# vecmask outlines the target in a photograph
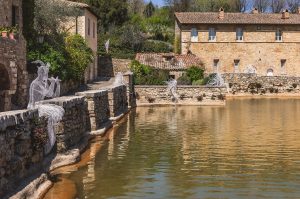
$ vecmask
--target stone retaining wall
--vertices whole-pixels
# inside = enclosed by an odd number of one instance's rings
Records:
[[[224,77],[226,83],[228,83],[230,88],[230,92],[233,94],[240,94],[247,93],[263,95],[266,94],[275,94],[279,93],[284,94],[288,93],[295,94],[300,93],[300,77],[282,76],[275,76],[271,77],[263,76],[258,76],[255,74],[225,74],[221,75]]]
[[[90,131],[97,131],[100,127],[107,130],[111,125],[112,121],[128,111],[128,90],[135,90],[124,85],[112,86],[103,90],[98,90],[82,92],[75,94],[78,96],[68,96],[56,98],[39,102],[41,104],[55,104],[64,108],[65,112],[62,120],[55,126],[57,142],[55,147],[51,153],[46,156],[44,154],[44,147],[47,140],[47,122],[46,118],[39,118],[38,110],[27,110],[7,112],[0,113],[0,198],[6,194],[14,194],[19,186],[25,179],[29,181],[33,181],[27,178],[34,176],[40,172],[47,172],[49,168],[54,168],[52,160],[55,162],[55,157],[72,155],[74,150],[80,150],[86,141]],[[59,166],[69,164],[66,157],[60,160],[66,162]],[[74,154],[79,154],[79,152],[74,152]],[[22,190],[27,189],[22,186]]]
[[[92,131],[95,131],[102,127],[103,125],[109,121],[110,115],[109,104],[108,95],[108,91],[104,90],[91,90],[93,91],[88,91],[76,93],[77,96],[84,96],[87,104],[88,114],[89,124],[91,128]]]
[[[43,147],[39,146],[39,141],[41,141],[40,133],[44,133],[46,128],[46,122],[43,118],[39,119],[38,112],[37,110],[23,110],[21,111],[13,111],[0,113],[0,199],[6,193],[14,190],[21,182],[21,180],[32,175],[42,168],[43,152]]]
[[[224,102],[226,93],[226,88],[211,87],[197,86],[177,86],[177,94],[179,95],[178,104],[190,104],[199,103],[206,104],[204,103],[213,104],[219,104],[219,102]],[[136,97],[138,105],[145,104],[156,104],[172,103],[172,97],[171,93],[167,90],[167,86],[135,86]]]
[[[57,152],[64,152],[71,148],[75,145],[78,144],[83,137],[90,128],[87,122],[88,121],[87,108],[87,103],[83,96],[69,96],[67,97],[61,97],[49,100],[46,100],[41,103],[46,104],[55,104],[60,106],[64,108],[65,112],[62,121],[58,125],[56,129],[57,145]]]
[[[110,112],[110,116],[112,117],[116,117],[122,114],[122,113],[126,113],[128,110],[128,106],[127,91],[127,87],[124,85],[120,85],[122,86],[119,86],[108,88],[108,95]]]

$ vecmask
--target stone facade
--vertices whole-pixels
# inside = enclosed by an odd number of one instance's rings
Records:
[[[300,77],[284,76],[275,76],[271,77],[265,76],[258,76],[254,74],[223,74],[226,83],[228,83],[230,88],[230,93],[238,95],[239,94],[249,94],[268,95],[285,94],[283,95],[290,94],[300,94]]]
[[[0,111],[6,111],[11,110],[13,106],[20,107],[25,107],[27,103],[28,79],[28,75],[26,67],[26,43],[24,38],[22,34],[23,21],[22,16],[22,0],[0,0],[0,26],[8,27],[18,25],[19,27],[19,31],[18,35],[15,40],[7,38],[0,38]]]
[[[95,131],[101,128],[105,124],[109,121],[110,115],[108,93],[106,90],[91,90],[93,91],[88,91],[76,93],[77,96],[84,96],[87,104],[88,110],[88,114],[89,124],[91,128],[92,131]]]
[[[177,94],[179,95],[178,104],[183,104],[214,105],[212,104],[220,105],[224,105],[226,96],[226,88],[211,87],[197,86],[177,86]],[[166,86],[135,86],[137,105],[154,104],[173,104],[172,97],[171,93],[168,91]]]
[[[262,14],[238,14],[242,17],[245,15],[245,21],[232,18],[228,18],[236,15],[226,15],[224,20],[218,18],[213,15],[207,13],[207,17],[213,22],[202,23],[200,17],[197,22],[190,24],[182,23],[176,20],[176,26],[175,30],[181,42],[181,51],[183,55],[189,51],[198,56],[203,60],[207,73],[217,72],[226,73],[242,73],[250,65],[256,68],[257,74],[265,76],[270,71],[269,75],[289,75],[291,76],[300,75],[300,58],[299,54],[300,50],[300,22],[294,20],[300,14],[290,14],[290,19],[282,19],[280,14],[270,14],[266,15]],[[275,21],[268,24],[260,24],[259,21],[251,23],[248,19],[252,17],[263,20],[265,16]],[[216,32],[214,40],[209,40],[209,31],[212,27]],[[237,31],[239,27],[242,31],[242,36],[241,40],[237,40]],[[280,40],[276,40],[276,34],[277,30],[281,33]],[[292,19],[296,22],[291,24]],[[240,21],[239,23],[235,21]]]

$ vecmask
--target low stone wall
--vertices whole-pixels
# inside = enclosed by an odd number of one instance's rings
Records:
[[[223,104],[225,100],[226,88],[197,86],[177,86],[177,94],[179,95],[178,104]],[[167,90],[167,86],[135,86],[136,97],[138,105],[151,104],[165,104],[172,103],[172,97],[171,93]]]
[[[24,110],[20,111],[13,111],[0,113],[0,199],[8,192],[13,191],[16,187],[20,185],[22,179],[28,177],[42,169],[42,165],[41,163],[44,157],[43,152],[43,148],[40,144],[41,138],[41,133],[45,132],[46,126],[46,120],[42,118],[39,119],[38,112],[37,110]]]
[[[84,96],[87,104],[88,114],[89,124],[91,128],[92,131],[95,131],[102,127],[103,125],[109,121],[110,115],[109,104],[108,95],[108,91],[104,90],[91,90],[93,91],[88,91],[76,93],[77,96]]]
[[[228,83],[230,88],[230,92],[233,94],[247,94],[247,93],[263,95],[266,94],[295,94],[300,93],[300,77],[282,76],[275,76],[271,77],[263,76],[258,76],[255,74],[225,74],[221,75],[224,77],[226,83]]]
[[[108,88],[108,96],[109,102],[110,116],[113,117],[117,117],[123,113],[126,113],[128,110],[128,106],[127,91],[127,87],[124,85],[120,85],[122,86],[117,86]]]
[[[90,128],[86,121],[88,121],[87,114],[87,104],[83,96],[70,96],[66,97],[61,97],[49,100],[46,100],[41,103],[46,104],[53,104],[58,105],[64,108],[65,112],[62,121],[58,124],[56,129],[57,147],[57,152],[64,152],[71,148],[75,145],[79,143],[86,133]]]

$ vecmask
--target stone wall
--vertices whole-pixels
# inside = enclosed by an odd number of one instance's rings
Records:
[[[90,128],[87,122],[88,120],[87,109],[87,105],[85,100],[83,96],[70,96],[66,97],[61,97],[53,99],[42,101],[42,104],[55,104],[60,106],[64,108],[65,112],[62,121],[58,125],[56,129],[57,145],[57,152],[64,152],[71,148],[75,145],[79,143],[84,136],[90,129]]]
[[[9,27],[13,26],[13,20],[19,27],[19,31],[18,35],[15,40],[7,38],[0,38],[0,76],[4,77],[10,81],[4,83],[8,85],[8,89],[5,90],[0,87],[0,97],[5,99],[0,101],[0,111],[7,111],[12,109],[12,104],[19,107],[25,107],[28,101],[23,99],[28,99],[27,95],[28,85],[27,73],[26,64],[26,43],[22,33],[23,24],[22,23],[23,20],[22,15],[22,0],[0,0],[0,26]],[[12,19],[12,9],[14,5],[15,11],[15,20]]]
[[[110,116],[113,117],[117,117],[121,115],[122,113],[126,113],[128,110],[128,106],[127,91],[127,87],[124,85],[120,85],[122,86],[115,86],[108,88],[108,96],[110,112]]]
[[[300,77],[280,76],[266,77],[268,76],[258,76],[254,74],[222,74],[225,80],[229,85],[231,94],[239,94],[248,93],[264,95],[265,94],[295,94],[300,93]]]
[[[116,73],[120,72],[125,73],[129,71],[130,70],[130,66],[131,60],[127,59],[115,59],[108,56],[101,56],[103,57],[99,57],[98,71],[98,76],[101,77],[114,77]]]
[[[76,93],[77,96],[84,96],[87,104],[88,114],[89,124],[91,128],[92,131],[95,131],[101,128],[105,124],[109,121],[110,115],[109,104],[108,95],[108,91],[104,90],[91,90],[93,91],[88,91]]]
[[[211,87],[197,86],[177,86],[177,94],[179,95],[178,104],[200,104],[198,105],[205,104],[221,104],[225,101],[226,93],[226,88]],[[138,105],[151,104],[164,104],[173,103],[172,96],[170,92],[168,91],[166,86],[135,86],[136,97]]]
[[[24,110],[22,111],[13,111],[0,113],[0,199],[4,196],[5,193],[12,191],[20,184],[22,179],[28,177],[42,169],[43,151],[43,147],[39,145],[42,140],[41,133],[46,134],[45,130],[46,128],[46,122],[43,118],[39,118],[37,110]]]

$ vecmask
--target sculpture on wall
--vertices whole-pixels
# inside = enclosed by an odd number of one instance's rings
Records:
[[[166,82],[167,86],[167,91],[171,93],[172,96],[172,100],[176,102],[178,101],[177,86],[177,80],[173,79],[170,79],[170,80]]]
[[[48,120],[47,129],[49,138],[47,143],[45,147],[45,154],[49,153],[53,147],[56,141],[56,137],[54,127],[59,121],[61,121],[63,116],[65,112],[63,108],[59,106],[52,104],[43,104],[38,102],[43,101],[46,97],[49,98],[60,97],[60,81],[57,76],[57,78],[48,78],[48,74],[50,66],[49,62],[46,64],[39,60],[34,62],[32,62],[40,65],[38,68],[38,77],[31,83],[29,93],[29,100],[28,109],[32,109],[37,108],[39,112],[39,117],[46,117]]]

